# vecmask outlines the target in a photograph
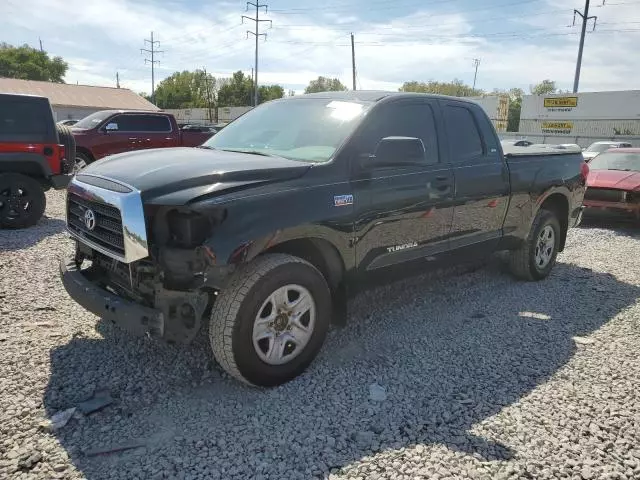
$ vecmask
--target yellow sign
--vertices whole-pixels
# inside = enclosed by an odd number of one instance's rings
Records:
[[[550,98],[544,98],[544,107],[547,108],[572,107],[570,108],[577,107],[578,97],[552,97]]]
[[[548,121],[546,122],[542,122],[542,128],[545,129],[554,129],[571,130],[573,126],[573,122],[558,122]]]
[[[546,121],[541,123],[542,133],[557,134],[570,134],[573,127],[573,122],[551,121]]]

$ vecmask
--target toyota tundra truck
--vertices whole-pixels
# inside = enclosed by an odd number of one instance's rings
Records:
[[[478,104],[457,98],[421,94],[356,91],[310,94],[267,102],[240,117],[198,148],[171,148],[122,153],[94,163],[75,176],[67,191],[67,227],[76,244],[75,255],[61,259],[61,279],[70,296],[87,310],[132,332],[173,342],[190,342],[205,323],[214,357],[228,374],[254,386],[276,386],[300,375],[318,354],[330,324],[347,322],[346,300],[362,289],[467,259],[482,258],[497,251],[508,251],[510,268],[517,278],[535,282],[548,276],[565,244],[568,228],[579,224],[588,168],[580,152],[513,147],[505,154],[489,118]]]

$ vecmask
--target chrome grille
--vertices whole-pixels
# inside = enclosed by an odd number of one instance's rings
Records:
[[[69,191],[67,203],[67,217],[68,227],[70,231],[80,237],[88,240],[122,257],[125,255],[123,228],[121,213],[116,207],[85,199]],[[95,218],[95,226],[92,230],[85,224],[85,214],[88,210],[93,211]]]

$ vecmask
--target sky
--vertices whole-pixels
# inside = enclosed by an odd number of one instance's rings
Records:
[[[370,0],[315,0],[262,0],[269,9],[261,9],[260,18],[273,21],[259,23],[267,37],[259,40],[259,84],[278,84],[299,94],[311,80],[320,75],[339,78],[347,87],[352,85],[350,32],[354,33],[358,89],[396,90],[406,81],[450,81],[456,78],[472,85],[474,78],[473,59],[480,59],[476,86],[487,91],[517,87],[528,91],[530,86],[545,79],[555,80],[559,89],[572,89],[580,34],[579,17],[573,27],[573,9],[583,10],[584,0]],[[140,50],[152,33],[160,43],[155,74],[156,83],[177,71],[205,68],[216,77],[228,77],[238,69],[250,74],[255,58],[255,39],[245,32],[255,29],[252,22],[240,19],[242,15],[255,16],[255,7],[247,12],[243,1],[171,0],[0,0],[1,41],[38,47],[40,38],[47,53],[63,57],[69,64],[65,82],[115,87],[118,72],[121,86],[140,92],[151,92],[151,69]],[[639,89],[640,71],[637,48],[640,43],[640,0],[592,0],[589,15],[598,15],[595,32],[590,21],[585,43],[580,91],[594,91]]]

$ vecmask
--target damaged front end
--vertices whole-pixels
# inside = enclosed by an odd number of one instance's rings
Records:
[[[215,298],[216,293],[231,270],[227,267],[216,267],[214,254],[203,244],[217,218],[206,218],[179,207],[162,207],[155,209],[152,216],[145,215],[140,194],[132,187],[101,179],[93,179],[85,175],[75,179],[69,187],[67,203],[67,229],[76,240],[76,253],[60,262],[62,282],[70,296],[84,308],[134,334],[162,338],[170,342],[188,343],[194,339],[201,326],[202,320]]]

